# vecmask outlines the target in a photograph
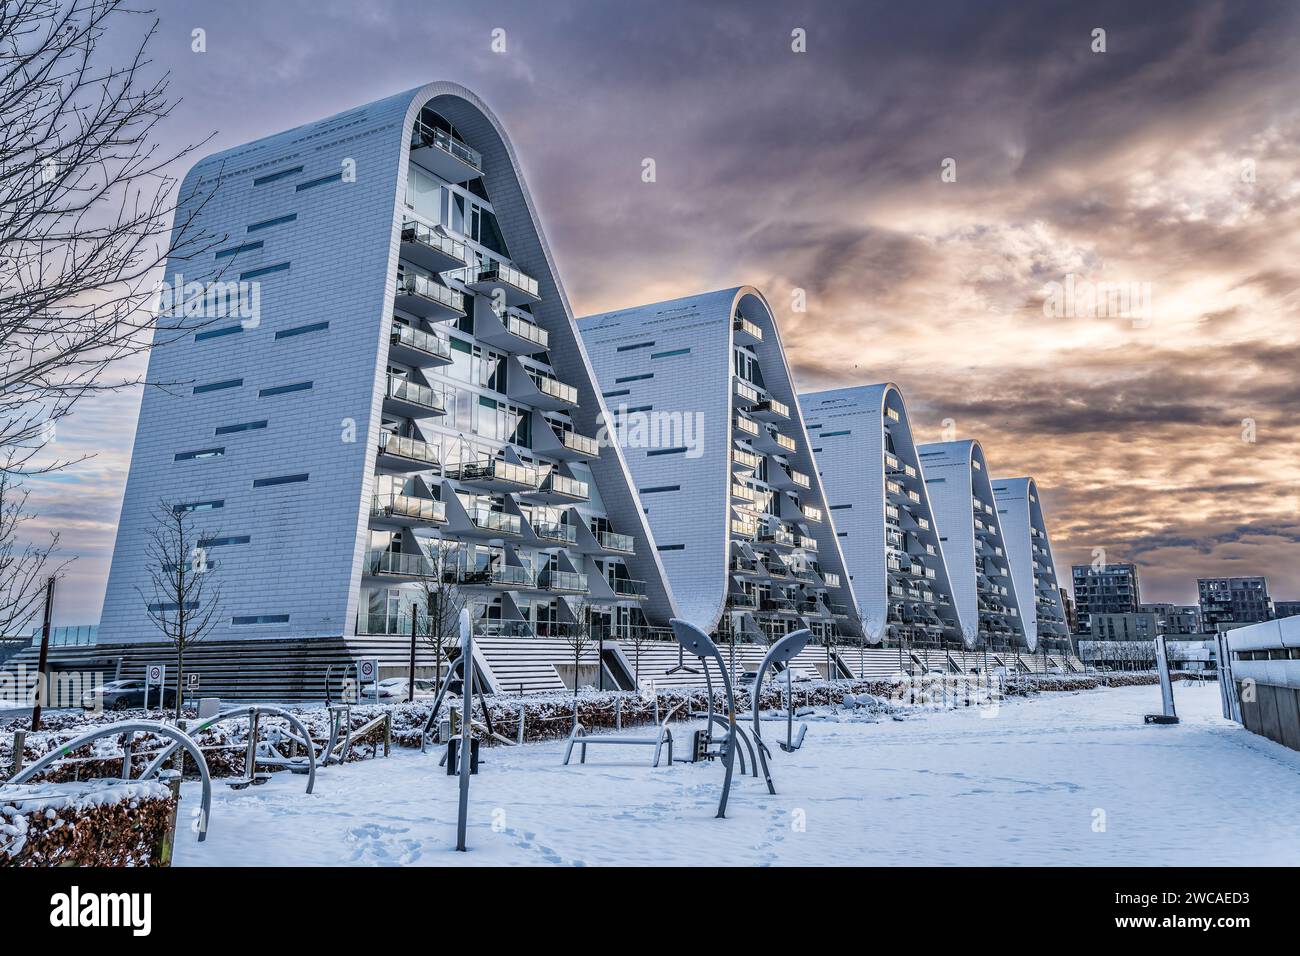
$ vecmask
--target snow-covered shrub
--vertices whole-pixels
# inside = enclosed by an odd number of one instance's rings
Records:
[[[157,782],[88,781],[77,784],[0,785],[0,866],[160,866],[159,852],[168,833],[175,802],[167,787]]]

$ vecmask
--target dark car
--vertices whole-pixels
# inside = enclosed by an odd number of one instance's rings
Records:
[[[82,704],[84,710],[123,710],[144,707],[145,681],[141,680],[119,680],[109,681],[83,695]],[[175,690],[171,688],[163,688],[161,707],[167,708],[175,706]],[[150,688],[150,705],[160,706],[158,700],[158,688]]]

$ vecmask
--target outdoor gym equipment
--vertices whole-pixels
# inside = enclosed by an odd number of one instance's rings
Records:
[[[758,753],[770,793],[775,793],[766,759],[766,747],[761,735],[759,714],[762,685],[768,668],[780,664],[785,670],[787,686],[787,742],[779,744],[785,752],[793,752],[801,747],[807,730],[807,724],[802,724],[796,741],[793,737],[794,703],[792,689],[792,670],[789,663],[807,646],[812,636],[811,630],[805,628],[790,633],[773,645],[763,659],[754,682],[751,704],[753,715],[753,736],[758,745]]]
[[[737,752],[736,741],[741,740],[750,752],[751,762],[755,760],[754,750],[747,736],[737,723],[734,693],[730,676],[718,648],[703,630],[687,621],[674,618],[670,620],[673,633],[681,648],[699,659],[705,673],[708,702],[707,719],[705,734],[706,754],[710,758],[721,757],[725,768],[725,776],[716,818],[724,818],[732,781],[734,764]],[[705,657],[713,657],[721,674],[727,702],[727,712],[725,718],[715,713],[714,708],[712,680]],[[719,739],[712,736],[715,722],[725,728],[725,732]],[[715,744],[719,747],[715,752],[706,748]],[[753,772],[757,775],[757,763]],[[742,754],[742,775],[744,767]]]
[[[669,710],[665,718],[658,726],[658,733],[653,737],[626,737],[615,735],[592,736],[576,721],[568,742],[562,765],[569,765],[575,744],[580,747],[579,755],[581,764],[585,764],[587,746],[605,744],[640,746],[654,746],[652,767],[659,767],[661,751],[666,742],[669,767],[673,762],[673,737],[668,724],[678,709],[685,705],[686,701],[682,701]]]
[[[15,775],[7,784],[24,784],[49,767],[67,759],[73,752],[98,739],[125,735],[122,774],[121,779],[129,781],[134,740],[136,733],[149,733],[175,741],[149,763],[137,779],[145,780],[158,775],[165,760],[179,747],[183,747],[195,762],[200,774],[202,785],[201,808],[198,831],[198,842],[205,842],[211,806],[211,778],[203,752],[189,734],[170,725],[155,721],[140,720],[119,722],[88,731],[70,739]]]
[[[388,728],[387,733],[391,734],[392,710],[388,709],[372,718],[354,731],[351,726],[350,703],[343,703],[328,705],[331,723],[330,736],[322,752],[322,766],[346,762],[354,738],[360,738],[383,724]],[[385,740],[385,757],[388,753],[388,736]]]
[[[1162,698],[1163,712],[1159,714],[1146,714],[1143,721],[1148,724],[1176,724],[1180,722],[1176,714],[1166,646],[1166,638],[1162,635],[1157,635],[1154,640],[1156,661],[1159,676]]]

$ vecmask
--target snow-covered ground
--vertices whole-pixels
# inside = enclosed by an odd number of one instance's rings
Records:
[[[791,755],[774,749],[772,768],[778,794],[770,797],[759,779],[737,777],[727,820],[714,820],[722,767],[684,764],[651,769],[648,748],[591,748],[587,766],[561,767],[562,741],[490,750],[471,788],[469,854],[455,853],[456,781],[437,766],[438,755],[396,749],[392,758],[323,769],[312,797],[303,794],[304,778],[281,774],[261,788],[234,791],[215,783],[210,835],[203,845],[187,834],[177,840],[178,865],[435,865],[472,864],[643,865],[1005,865],[1300,865],[1300,755],[1221,719],[1217,685],[1176,687],[1180,726],[1144,726],[1141,715],[1159,709],[1158,687],[1126,687],[1005,702],[993,717],[971,709],[877,722],[813,722],[804,748]],[[197,786],[186,784],[186,808],[198,805]],[[680,757],[690,733],[676,729]],[[764,724],[769,737],[784,725]]]

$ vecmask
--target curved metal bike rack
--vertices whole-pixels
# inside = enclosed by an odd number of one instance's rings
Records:
[[[170,725],[154,721],[125,721],[104,726],[73,737],[20,772],[6,783],[13,784],[25,783],[47,768],[66,758],[74,751],[98,739],[126,734],[149,733],[169,738],[174,741],[160,756],[150,763],[137,779],[144,780],[160,772],[164,757],[175,752],[177,747],[182,747],[194,760],[199,770],[202,784],[201,811],[197,842],[205,842],[211,805],[211,779],[205,757],[198,745],[189,734]],[[130,780],[130,752],[128,743],[127,757],[124,761],[124,779]]]
[[[266,716],[280,717],[287,720],[301,735],[299,742],[303,744],[308,757],[308,778],[306,793],[313,793],[317,762],[315,751],[315,744],[306,726],[293,714],[281,708],[269,705],[253,704],[237,706],[206,719],[192,728],[187,728],[187,734],[195,734],[225,720]],[[177,741],[162,751],[146,768],[141,777],[157,773],[163,762],[169,758],[180,744]],[[256,747],[256,741],[252,741],[253,746]]]
[[[792,673],[789,665],[805,648],[812,638],[812,630],[805,628],[790,633],[773,645],[764,658],[759,668],[752,695],[753,731],[755,738],[762,742],[759,720],[759,701],[762,685],[768,668],[776,664],[784,665],[787,681],[787,742],[780,746],[787,752],[792,752],[801,746],[808,725],[802,724],[797,742],[793,737],[793,710]],[[771,779],[768,773],[768,784],[770,792],[774,793]],[[764,771],[767,775],[767,766],[764,760]]]

